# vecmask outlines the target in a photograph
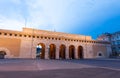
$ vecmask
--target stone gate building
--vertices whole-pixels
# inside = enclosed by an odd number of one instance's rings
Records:
[[[109,53],[111,52],[111,47],[109,42],[94,40],[90,37],[92,36],[87,36],[71,34],[64,33],[58,32],[54,32],[50,31],[40,30],[28,28],[23,28],[23,31],[18,31],[6,30],[0,29],[0,57],[9,58],[36,58],[36,47],[39,45],[43,46],[42,47],[42,49],[40,57],[42,59],[73,59],[90,58],[104,58],[109,57]]]

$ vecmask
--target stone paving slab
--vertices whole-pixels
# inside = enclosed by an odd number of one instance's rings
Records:
[[[85,68],[91,68],[92,66],[92,68],[96,66],[84,65],[86,64],[80,64],[69,62],[54,60],[30,60],[32,61],[29,60],[27,61],[20,62],[22,61],[18,62],[18,60],[15,64],[15,61],[13,61],[6,63],[0,64],[0,70],[3,71],[29,71],[42,70],[46,70],[61,69],[70,69]]]
[[[93,60],[0,60],[0,78],[51,78],[49,77],[54,78],[120,78],[119,64],[120,64],[118,61],[109,61],[109,62],[105,60],[106,61],[102,60],[101,61]],[[117,68],[115,67],[116,65],[117,67]]]
[[[50,70],[36,71],[0,71],[0,78],[120,78],[120,72],[118,71],[106,69],[100,68],[83,68],[81,69],[64,69]]]

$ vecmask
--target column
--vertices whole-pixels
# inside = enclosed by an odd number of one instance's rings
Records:
[[[75,46],[75,59],[78,59],[78,48],[79,47]]]
[[[49,59],[49,46],[45,46],[45,59]]]
[[[69,48],[70,47],[66,46],[66,59],[69,59]]]
[[[56,48],[56,59],[59,59],[59,45],[57,45]]]

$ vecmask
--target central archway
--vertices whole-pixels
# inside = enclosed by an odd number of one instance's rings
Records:
[[[38,55],[35,56],[38,58],[45,59],[45,44],[43,43],[39,43],[37,46],[36,50],[38,54]]]
[[[61,59],[65,59],[66,57],[65,58],[66,54],[65,53],[66,49],[65,45],[62,44],[60,47],[59,54],[59,58]]]
[[[82,59],[83,57],[83,47],[82,46],[78,46],[78,59]]]
[[[74,45],[70,45],[69,48],[69,58],[71,59],[75,59],[75,55],[74,52],[75,54],[75,49]]]
[[[0,59],[4,59],[6,54],[6,52],[4,51],[0,51]]]
[[[55,59],[56,57],[56,48],[55,44],[50,44],[49,47],[49,58],[51,59]]]

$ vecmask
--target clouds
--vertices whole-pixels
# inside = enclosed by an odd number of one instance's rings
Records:
[[[24,22],[13,19],[11,19],[4,17],[0,16],[0,25],[1,29],[8,29],[15,30],[13,29],[20,30],[21,30],[21,27],[25,25],[22,23]]]
[[[92,35],[93,31],[100,29],[99,33],[107,31],[107,30],[108,29],[104,30],[105,25],[107,29],[107,27],[115,25],[119,25],[114,23],[118,23],[119,21],[120,18],[118,17],[120,14],[120,10],[119,12],[120,6],[120,1],[118,0],[0,0],[0,27],[3,27],[3,25],[5,29],[11,29],[18,30],[23,27],[24,27],[25,23],[25,20],[27,20],[27,27],[29,27],[47,30],[53,30],[54,28],[58,31],[63,32],[75,33],[82,34]],[[112,18],[114,18],[115,19],[111,21]],[[114,22],[111,24],[108,22],[110,22]],[[113,28],[114,30],[116,29],[114,28]],[[7,20],[7,24],[6,22]],[[118,22],[116,22],[117,20]],[[9,21],[9,25],[8,23]]]

